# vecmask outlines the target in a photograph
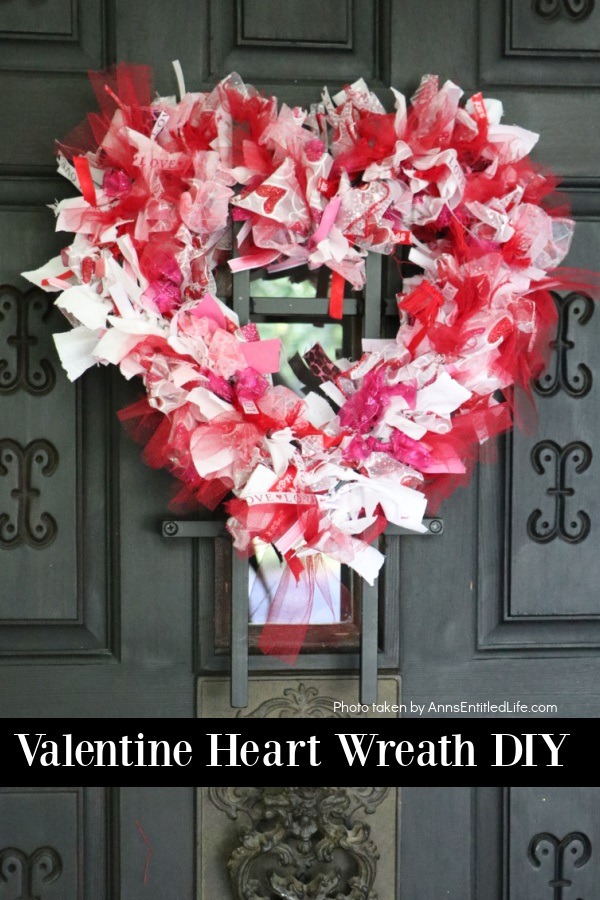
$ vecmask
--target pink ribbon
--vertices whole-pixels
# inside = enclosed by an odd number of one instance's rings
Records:
[[[279,255],[278,250],[263,250],[243,256],[235,258],[229,261],[230,270],[235,273],[249,269],[257,268],[265,266],[274,261]]]
[[[310,246],[316,246],[323,240],[327,238],[337,216],[341,203],[341,197],[337,196],[329,201],[324,211],[319,225],[312,237],[310,242]]]

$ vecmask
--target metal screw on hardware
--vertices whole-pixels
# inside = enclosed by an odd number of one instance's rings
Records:
[[[179,528],[176,522],[171,521],[163,522],[163,534],[167,536],[171,537],[175,536],[178,532]]]
[[[437,519],[432,519],[429,524],[429,531],[434,534],[438,534],[442,532],[443,524],[441,520]]]

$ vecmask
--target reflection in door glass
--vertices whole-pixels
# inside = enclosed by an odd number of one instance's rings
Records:
[[[277,338],[281,339],[283,349],[280,370],[274,378],[275,383],[282,384],[298,393],[303,395],[307,392],[305,387],[294,373],[288,361],[297,354],[301,356],[305,353],[316,343],[320,344],[331,359],[335,359],[342,347],[342,326],[337,324],[325,324],[321,326],[303,322],[294,322],[274,323],[270,322],[257,324],[261,339]]]

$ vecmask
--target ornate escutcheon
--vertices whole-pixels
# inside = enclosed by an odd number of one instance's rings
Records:
[[[0,443],[0,477],[12,476],[14,485],[10,492],[10,496],[14,502],[14,509],[11,513],[0,511],[0,546],[9,549],[25,543],[34,548],[42,548],[47,546],[56,538],[57,524],[53,516],[47,512],[36,513],[35,505],[42,492],[33,485],[33,476],[36,469],[45,477],[52,476],[58,465],[58,452],[50,442],[44,439],[35,439],[25,446],[10,438],[1,438]]]
[[[589,838],[583,832],[571,832],[561,839],[548,832],[542,832],[537,834],[531,839],[527,853],[529,861],[537,869],[541,869],[543,861],[553,855],[553,876],[548,881],[548,886],[553,892],[553,900],[563,900],[565,890],[573,886],[573,880],[566,877],[567,868],[579,869],[586,865],[592,855],[592,847]]]
[[[587,19],[593,11],[595,6],[595,0],[532,0],[532,8],[534,13],[540,18],[545,21],[551,21],[563,14],[571,21],[575,22]]]
[[[559,318],[556,339],[552,343],[554,365],[542,377],[535,382],[535,389],[538,394],[550,398],[562,390],[575,399],[588,394],[592,386],[592,373],[588,366],[580,362],[573,373],[569,371],[569,354],[575,347],[575,343],[569,336],[571,324],[585,325],[591,318],[594,310],[594,304],[589,296],[574,292],[563,298],[556,294],[552,294],[557,302]]]
[[[389,793],[389,788],[298,787],[282,788],[215,788],[208,789],[212,802],[234,820],[242,812],[250,821],[249,827],[240,830],[240,845],[232,852],[228,866],[236,897],[240,900],[366,900],[377,900],[373,887],[379,855],[367,824],[358,817],[359,810],[370,815]]]
[[[283,696],[270,699],[262,703],[255,709],[247,713],[238,710],[237,717],[250,718],[323,718],[327,717],[336,718],[350,717],[346,713],[333,712],[335,700],[333,697],[320,696],[317,687],[306,685],[300,681],[296,687],[288,687],[283,690]],[[365,717],[366,713],[359,713],[356,717]]]
[[[57,851],[53,847],[46,846],[38,848],[28,855],[18,848],[8,847],[0,850],[0,881],[8,884],[13,887],[15,892],[10,900],[44,900],[44,886],[56,881],[60,877],[62,870],[62,861]]]
[[[54,368],[47,358],[34,358],[34,350],[40,341],[31,328],[31,321],[34,316],[42,328],[46,329],[46,323],[52,311],[52,297],[37,288],[22,292],[11,285],[1,285],[0,290],[0,327],[5,323],[3,330],[8,332],[5,341],[7,349],[3,352],[10,358],[0,357],[0,394],[9,394],[21,388],[33,395],[44,395],[49,393],[55,385],[56,377]]]
[[[539,507],[531,513],[527,522],[527,532],[529,537],[536,542],[545,544],[557,537],[571,544],[582,542],[588,535],[591,525],[590,516],[582,510],[570,515],[567,508],[567,499],[575,495],[575,490],[567,484],[567,464],[572,463],[574,474],[580,474],[588,468],[592,460],[592,449],[582,441],[574,441],[562,447],[552,440],[543,440],[535,445],[531,452],[532,465],[538,475],[548,474],[553,468],[554,484],[545,491],[547,495],[554,498],[554,518],[546,517]]]

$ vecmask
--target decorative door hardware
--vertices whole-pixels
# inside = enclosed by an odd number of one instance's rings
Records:
[[[389,788],[306,787],[274,788],[245,788],[217,787],[208,789],[211,801],[234,821],[242,814],[250,821],[249,827],[240,830],[240,842],[231,855],[228,865],[233,886],[238,900],[340,900],[378,900],[373,890],[379,853],[370,835],[370,827],[358,814],[372,814],[389,793]]]
[[[583,21],[588,18],[594,10],[595,4],[595,0],[533,0],[532,5],[533,12],[544,21],[551,21],[564,14],[567,19],[573,22]]]
[[[0,510],[0,546],[9,549],[25,543],[34,548],[43,548],[52,543],[57,533],[57,522],[49,512],[41,512],[34,517],[33,503],[41,497],[41,491],[33,485],[33,476],[36,469],[45,477],[49,477],[55,472],[58,465],[58,451],[47,439],[36,439],[24,446],[17,441],[10,438],[1,438],[0,443],[0,477],[7,477],[12,474],[15,486],[10,490],[10,496],[14,502],[14,509],[10,513]]]
[[[569,859],[570,865],[573,869],[580,869],[588,863],[592,853],[592,846],[589,838],[582,832],[571,832],[561,839],[549,832],[540,832],[531,839],[527,853],[530,863],[537,869],[541,869],[543,860],[550,857],[551,852],[553,857],[553,876],[547,883],[553,894],[553,900],[565,900],[564,892],[573,886],[573,880],[566,878],[566,860]]]
[[[534,383],[534,388],[538,394],[545,397],[552,397],[561,390],[573,398],[579,398],[588,394],[592,386],[592,373],[588,366],[583,363],[577,364],[575,371],[571,373],[569,364],[571,351],[575,348],[575,343],[570,337],[570,327],[573,321],[582,327],[591,319],[594,309],[594,304],[590,297],[584,294],[573,292],[564,297],[553,292],[553,297],[557,303],[559,316],[556,339],[551,344],[554,360],[553,371],[548,371]]]
[[[9,847],[0,850],[0,881],[10,885],[14,885],[14,900],[44,900],[45,895],[44,886],[57,881],[62,872],[62,861],[60,856],[54,848],[47,846],[36,848],[30,855],[17,848]]]
[[[39,343],[39,339],[31,328],[31,319],[35,315],[44,327],[52,311],[52,297],[37,288],[22,292],[11,285],[1,285],[0,290],[0,325],[12,318],[14,325],[4,341],[14,357],[12,364],[9,359],[0,357],[0,395],[13,393],[20,388],[33,395],[46,395],[53,389],[56,381],[56,374],[52,363],[45,357],[34,362],[32,351]]]
[[[568,483],[568,464],[572,462],[574,474],[580,474],[587,470],[591,463],[593,454],[591,448],[582,441],[574,441],[562,447],[553,440],[543,440],[535,445],[531,452],[532,465],[538,475],[550,474],[553,468],[554,485],[546,490],[547,495],[554,498],[554,518],[545,518],[542,510],[538,508],[531,513],[527,522],[527,533],[533,541],[543,544],[548,543],[558,537],[562,540],[572,544],[579,543],[588,536],[591,526],[591,519],[587,512],[580,510],[574,514],[568,512],[567,499],[574,496],[575,491]]]

